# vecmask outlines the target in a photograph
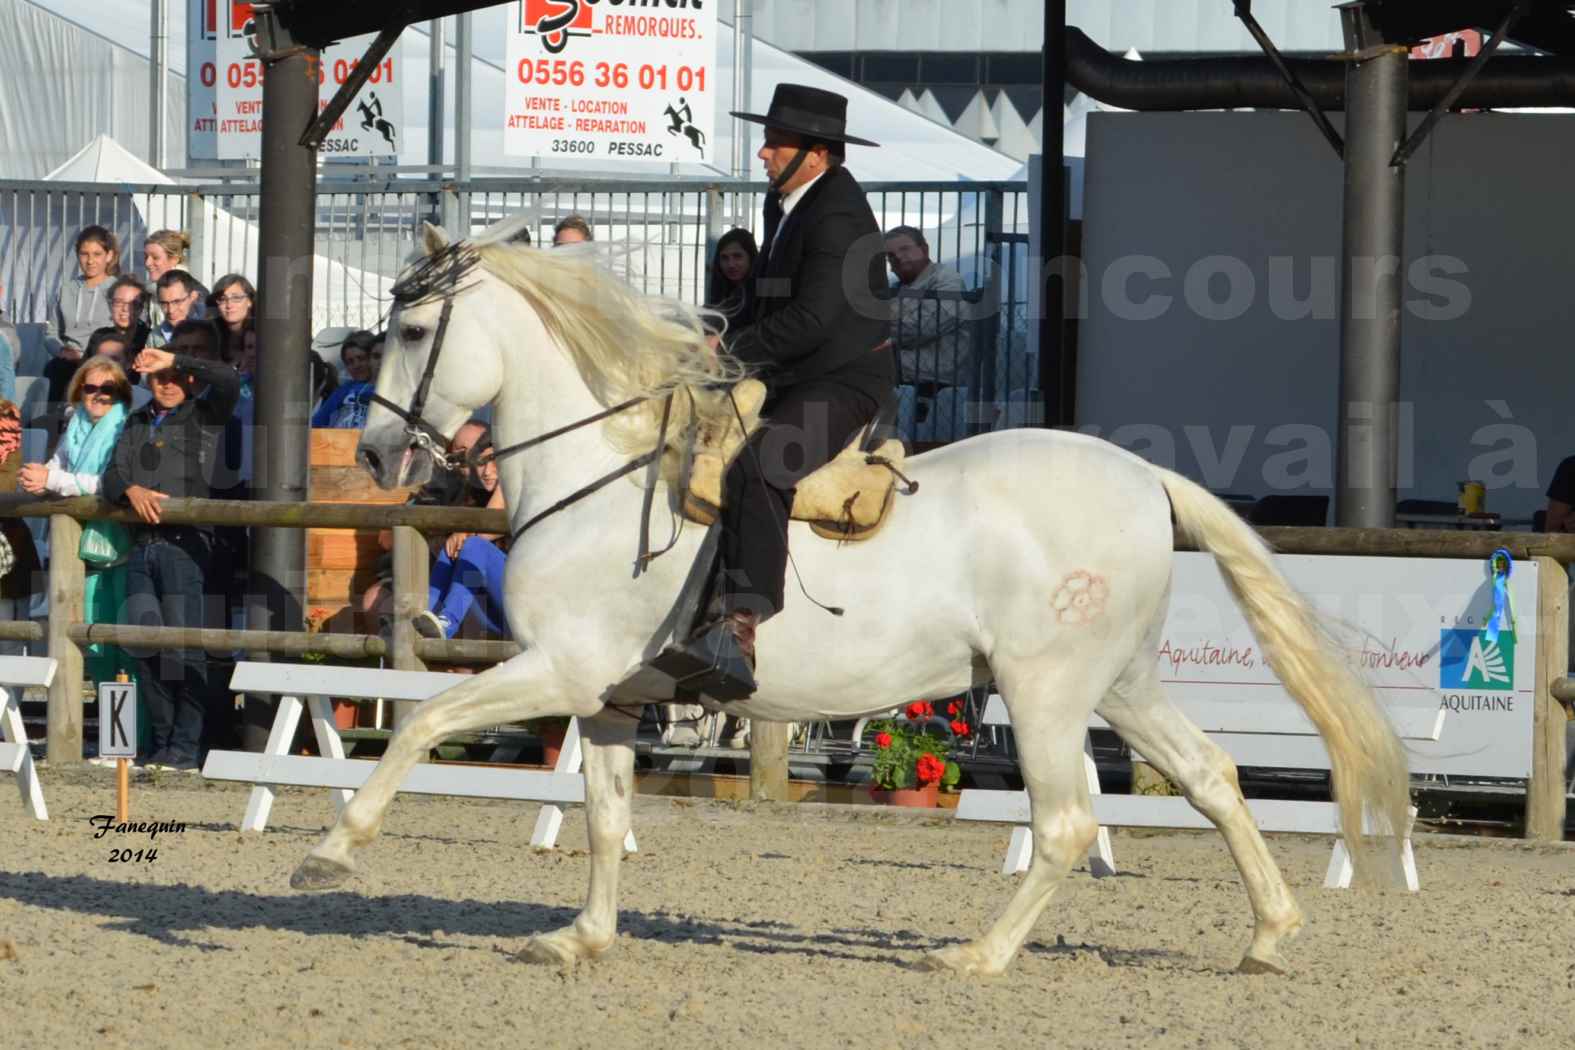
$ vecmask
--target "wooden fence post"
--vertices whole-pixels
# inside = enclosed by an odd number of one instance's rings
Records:
[[[788,763],[787,758],[790,730],[790,724],[781,722],[768,722],[752,718],[750,728],[750,798],[756,801],[788,801]]]
[[[47,636],[48,655],[57,661],[57,669],[49,691],[47,713],[47,756],[51,765],[80,764],[83,760],[83,649],[69,638],[69,627],[84,620],[85,569],[78,555],[82,528],[78,521],[65,515],[50,515],[50,553],[48,573],[49,605]]]
[[[415,646],[418,636],[413,625],[412,618],[427,609],[430,574],[430,554],[424,534],[409,526],[395,526],[394,533],[393,566],[393,586],[394,590],[391,663],[395,670],[423,671],[428,668],[416,653]],[[395,702],[395,729],[413,708],[412,704]]]
[[[1537,557],[1538,579],[1537,656],[1533,698],[1534,707],[1532,773],[1526,790],[1525,833],[1528,839],[1562,841],[1566,808],[1564,760],[1566,720],[1561,704],[1552,696],[1552,684],[1567,675],[1569,654],[1568,575],[1560,562],[1548,557]]]

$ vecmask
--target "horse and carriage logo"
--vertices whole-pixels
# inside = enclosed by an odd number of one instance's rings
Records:
[[[588,37],[593,35],[592,10],[590,5],[582,0],[521,0],[519,7],[519,30],[526,34],[539,36],[546,51],[552,54],[562,53],[568,45],[570,37]]]
[[[240,0],[204,0],[200,10],[201,20],[200,37],[205,40],[218,40],[221,34],[228,39],[243,39],[255,33],[253,3]]]

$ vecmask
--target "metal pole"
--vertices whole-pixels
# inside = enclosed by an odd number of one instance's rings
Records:
[[[471,178],[472,52],[472,14],[467,12],[457,15],[455,94],[455,153],[456,181],[460,188],[456,196],[455,221],[449,232],[452,237],[459,238],[468,237],[470,230],[470,198],[466,186]]]
[[[734,0],[734,56],[733,109],[740,112],[749,111],[752,68],[752,0]],[[733,131],[733,148],[732,173],[735,178],[746,178],[750,163],[749,123],[735,117]]]
[[[444,164],[444,133],[446,121],[445,90],[446,45],[443,19],[439,18],[430,22],[429,93],[429,135],[428,164],[437,167]]]
[[[152,0],[151,9],[149,143],[148,157],[151,166],[162,169],[165,165],[166,151],[166,109],[169,21],[168,0]]]
[[[1061,389],[1063,312],[1065,271],[1063,263],[1066,195],[1063,162],[1064,145],[1063,106],[1066,75],[1066,0],[1044,0],[1043,103],[1041,156],[1042,170],[1039,242],[1043,250],[1039,265],[1041,315],[1038,321],[1038,379],[1044,407],[1044,424],[1051,427],[1072,422],[1069,414],[1063,419],[1062,404],[1068,399]]]
[[[310,398],[307,361],[311,337],[315,207],[315,153],[298,142],[318,113],[320,51],[295,49],[295,42],[271,12],[259,12],[259,43],[267,42],[263,91],[264,117],[259,224],[259,305],[257,326],[260,358],[256,384],[256,436],[254,440],[254,497],[271,501],[307,501]],[[305,531],[297,529],[259,528],[253,539],[246,627],[255,630],[302,630],[305,595]]]
[[[1381,528],[1393,525],[1397,468],[1397,412],[1401,327],[1404,220],[1404,166],[1391,163],[1406,135],[1408,48],[1385,42],[1366,1],[1341,6],[1346,47],[1353,57],[1348,66],[1342,267],[1342,333],[1337,472],[1336,525]]]

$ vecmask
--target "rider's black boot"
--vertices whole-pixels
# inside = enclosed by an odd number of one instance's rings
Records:
[[[683,644],[666,648],[651,661],[651,666],[673,678],[679,687],[705,695],[721,702],[744,699],[756,692],[754,644],[758,615],[738,609],[708,624]]]

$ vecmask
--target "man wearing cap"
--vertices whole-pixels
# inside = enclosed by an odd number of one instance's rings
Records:
[[[132,367],[146,378],[153,399],[131,413],[100,484],[103,500],[134,509],[142,523],[132,528],[132,547],[127,568],[126,621],[134,625],[200,628],[220,619],[208,615],[207,569],[213,545],[211,526],[171,525],[162,521],[162,505],[172,497],[208,498],[219,438],[238,401],[241,381],[233,367],[218,361],[217,332],[209,322],[187,321],[176,326],[165,349],[145,349],[135,357]],[[131,649],[141,664],[139,677],[153,729],[153,752],[145,758],[149,767],[191,771],[198,767],[208,703],[225,685],[209,681],[207,654],[200,648]]]
[[[726,337],[728,351],[750,367],[768,387],[761,425],[732,463],[725,477],[719,571],[713,584],[712,619],[684,645],[666,650],[654,663],[685,687],[723,701],[753,694],[755,627],[783,608],[789,514],[797,483],[835,457],[894,397],[895,371],[890,347],[882,347],[889,307],[877,300],[887,284],[883,239],[863,190],[844,165],[846,144],[877,145],[846,133],[846,97],[800,84],[777,87],[768,114],[732,114],[765,126],[765,141],[758,153],[772,186],[765,203],[765,230],[755,267],[753,308]]]

